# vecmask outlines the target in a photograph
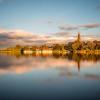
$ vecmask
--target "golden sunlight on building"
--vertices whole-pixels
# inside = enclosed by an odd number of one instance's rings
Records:
[[[26,49],[22,52],[25,54],[32,54],[34,52],[29,48]]]

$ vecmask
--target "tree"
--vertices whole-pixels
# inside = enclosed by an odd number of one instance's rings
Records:
[[[79,42],[75,41],[72,45],[73,50],[81,50],[82,44],[81,46],[81,42]]]

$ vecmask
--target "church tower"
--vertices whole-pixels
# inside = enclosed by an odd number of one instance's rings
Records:
[[[80,42],[81,38],[80,37],[80,33],[78,31],[77,41]]]

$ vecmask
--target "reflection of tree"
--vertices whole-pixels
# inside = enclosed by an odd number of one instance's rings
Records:
[[[54,52],[53,57],[58,58],[63,58],[63,57],[69,60],[72,60],[76,62],[77,64],[78,69],[80,72],[80,68],[81,66],[80,65],[81,61],[89,61],[97,63],[95,62],[100,61],[100,56],[98,55],[85,55],[73,53],[67,54],[63,56],[61,54],[57,54],[55,53]]]
[[[77,64],[78,68],[78,71],[80,71],[80,61],[77,62],[78,66]]]
[[[60,52],[57,51],[56,53],[56,51],[52,53],[51,56],[53,56],[55,58],[59,58],[71,60],[75,61],[77,64],[78,69],[80,72],[80,66],[81,68],[80,63],[82,61],[89,61],[97,63],[95,62],[100,61],[100,55],[92,54],[84,54],[70,53],[66,53],[68,54],[58,51]],[[33,54],[24,54],[20,52],[3,52],[5,53],[0,53],[0,55],[14,56],[17,58],[26,57],[31,57],[29,56],[33,57],[32,56],[34,57],[39,56],[44,57],[48,57],[51,55],[49,54],[50,55],[46,54],[45,55],[41,54],[37,55],[35,51]]]

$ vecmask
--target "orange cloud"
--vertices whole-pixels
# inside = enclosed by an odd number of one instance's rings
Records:
[[[59,37],[55,35],[39,35],[33,34],[33,33],[18,29],[14,30],[12,30],[0,29],[0,45],[2,46],[6,46],[4,47],[8,46],[8,43],[10,47],[11,46],[18,44],[25,45],[32,45],[37,44],[38,45],[52,43],[50,44],[57,43],[64,43],[66,39],[66,42],[68,40],[67,36],[65,39],[64,35],[63,37]]]

